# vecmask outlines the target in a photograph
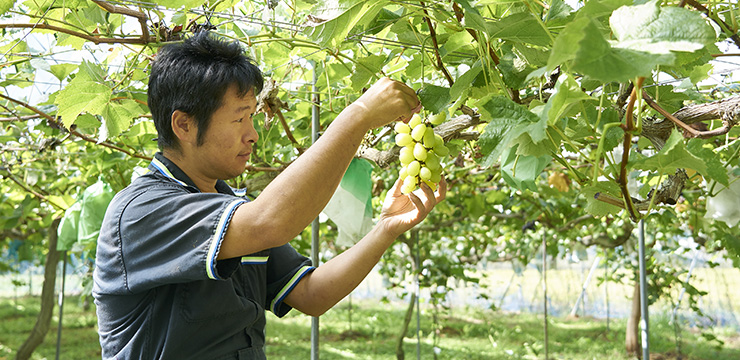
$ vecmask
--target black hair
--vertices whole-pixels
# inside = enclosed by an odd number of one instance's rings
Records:
[[[263,77],[261,72],[237,41],[230,41],[202,30],[180,43],[167,44],[158,52],[152,66],[148,88],[148,103],[158,134],[158,145],[160,149],[170,148],[179,149],[179,144],[171,127],[171,116],[175,110],[180,110],[192,116],[197,124],[198,132],[197,144],[201,145],[209,125],[211,116],[222,104],[225,92],[232,85],[236,86],[237,94],[241,97],[253,90],[256,97],[263,87]]]

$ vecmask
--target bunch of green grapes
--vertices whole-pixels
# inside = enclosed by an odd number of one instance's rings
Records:
[[[435,191],[441,179],[442,166],[440,162],[441,158],[449,154],[449,149],[445,146],[443,138],[434,132],[433,128],[446,120],[446,111],[443,111],[424,120],[418,114],[414,114],[408,124],[400,122],[395,125],[395,143],[401,147],[399,158],[402,166],[399,172],[399,177],[403,182],[401,190],[404,194],[412,193],[423,181]]]

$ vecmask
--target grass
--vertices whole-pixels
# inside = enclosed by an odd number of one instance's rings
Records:
[[[418,345],[421,359],[445,359],[544,359],[544,340],[543,319],[541,315],[498,312],[460,308],[435,314],[439,320],[435,326],[433,309],[422,305],[420,342],[417,344],[415,316],[404,340],[404,349],[407,359],[415,359]],[[320,318],[320,359],[395,359],[396,339],[403,320],[405,303],[354,302],[351,311],[346,301]],[[624,354],[625,321],[611,319],[608,330],[605,321],[588,318],[567,319],[550,317],[548,324],[548,351],[550,359],[632,359]],[[68,297],[65,303],[60,359],[99,359],[100,355],[94,310],[82,310],[77,297]],[[310,359],[310,318],[294,311],[281,320],[268,313],[266,351],[269,359]],[[25,297],[20,299],[0,298],[0,360],[11,359],[34,325],[39,301],[38,297]],[[740,337],[736,331],[720,328],[713,333],[725,342],[724,348],[717,348],[716,343],[706,341],[694,330],[684,328],[681,333],[682,359],[691,360],[709,359],[714,360],[740,359]],[[664,318],[657,315],[651,318],[651,359],[677,359],[673,326]],[[55,359],[57,312],[44,342],[35,352],[33,359]]]

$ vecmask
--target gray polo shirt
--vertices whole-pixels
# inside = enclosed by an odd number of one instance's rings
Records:
[[[157,154],[149,167],[149,171],[115,196],[106,212],[98,240],[93,290],[97,310],[100,339],[103,359],[264,359],[265,328],[265,309],[282,318],[291,308],[282,301],[303,276],[314,269],[309,259],[298,254],[289,244],[239,258],[216,260],[221,242],[234,211],[248,200],[237,196],[225,182],[217,181],[217,193],[201,193],[181,170],[161,154]]]

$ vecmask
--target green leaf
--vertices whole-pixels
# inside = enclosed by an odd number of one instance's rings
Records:
[[[202,0],[163,0],[155,2],[158,5],[163,6],[172,9],[179,9],[183,8],[188,9],[197,8],[203,3]]]
[[[670,53],[656,54],[624,48],[616,48],[611,46],[601,33],[595,21],[587,17],[581,17],[566,26],[565,28],[554,42],[552,52],[548,61],[547,69],[552,70],[560,64],[570,63],[573,71],[580,72],[604,83],[613,82],[623,82],[639,76],[650,76],[653,70],[659,65],[672,65],[676,56]]]
[[[451,101],[450,88],[443,87],[427,84],[419,91],[418,95],[423,107],[429,111],[435,114],[447,109]]]
[[[562,0],[552,0],[551,4],[544,22],[550,22],[552,21],[566,18],[573,10],[573,8]]]
[[[504,150],[512,146],[514,141],[526,133],[532,143],[538,143],[546,137],[547,122],[527,109],[505,97],[491,95],[480,100],[476,105],[484,119],[490,119],[488,124],[483,131],[479,139],[480,150],[483,156],[481,160],[483,166],[490,167],[496,162]]]
[[[403,14],[403,9],[400,9],[396,12],[388,10],[384,8],[379,11],[377,15],[373,21],[367,24],[367,29],[363,34],[370,35],[374,35],[378,33],[384,29],[390,24],[392,24],[399,20]]]
[[[74,64],[66,64],[62,63],[64,64],[59,64],[51,65],[49,70],[57,79],[61,81],[67,78],[74,70],[78,69],[79,66]]]
[[[660,65],[671,65],[675,57],[671,54],[655,54],[627,49],[612,48],[598,30],[593,21],[588,21],[583,28],[583,38],[578,44],[578,48],[572,64],[573,70],[583,73],[603,82],[623,82],[639,76],[650,76],[653,69]]]
[[[565,76],[560,76],[555,87],[556,92],[549,99],[545,108],[548,124],[552,125],[568,113],[573,106],[579,104],[583,101],[595,100],[581,90],[580,85],[569,74],[565,74]]]
[[[630,167],[635,169],[650,170],[660,172],[664,174],[673,174],[679,168],[692,169],[703,175],[707,176],[707,166],[702,159],[695,156],[686,149],[683,136],[678,130],[674,129],[663,148],[656,154],[650,157],[638,159],[630,163]]]
[[[309,23],[304,31],[306,35],[323,47],[330,46],[335,46],[344,39],[353,27],[369,23],[373,20],[379,11],[386,5],[387,1],[376,1],[341,0],[337,2],[325,2],[312,16],[313,22]]]
[[[443,57],[449,54],[454,52],[462,47],[469,45],[474,41],[471,35],[466,31],[460,31],[452,33],[449,37],[444,43],[439,52],[444,54]]]
[[[476,11],[466,11],[463,20],[463,26],[466,28],[482,32],[487,32],[488,26],[486,20]]]
[[[537,191],[537,186],[535,180],[542,172],[551,160],[551,156],[527,156],[517,155],[517,150],[518,146],[514,146],[506,149],[502,154],[501,169],[502,178],[511,186],[522,191],[528,190]]]
[[[172,24],[176,24],[185,26],[187,23],[187,15],[186,11],[178,11],[172,16],[171,21]]]
[[[585,2],[584,6],[577,11],[577,18],[584,17],[588,17],[595,20],[599,20],[603,17],[610,16],[613,12],[613,11],[622,6],[630,5],[635,1],[631,0],[591,0]]]
[[[727,187],[730,187],[728,172],[717,153],[716,153],[711,149],[704,146],[704,142],[700,139],[690,139],[687,145],[687,150],[693,155],[701,159],[705,163],[707,168],[706,175],[709,178]]]
[[[100,115],[110,99],[112,92],[111,88],[106,85],[96,82],[82,74],[78,74],[65,88],[59,91],[55,101],[58,107],[57,116],[60,116],[65,126],[68,127],[72,125],[80,113],[85,112]]]
[[[596,197],[605,194],[611,195],[613,197],[621,199],[621,193],[617,184],[612,182],[600,181],[593,185],[582,187],[580,194],[585,197],[587,201],[587,205],[584,210],[588,213],[596,217],[601,217],[607,215],[616,215],[622,210],[619,206],[612,205],[597,199]]]
[[[355,66],[355,70],[350,79],[352,84],[352,88],[356,91],[360,91],[363,87],[367,87],[372,84],[367,84],[371,78],[380,72],[385,61],[386,57],[379,55],[372,55],[362,58],[358,58]]]
[[[471,68],[462,75],[456,79],[449,92],[450,97],[452,100],[456,100],[460,98],[472,85],[476,77],[480,74],[482,70],[482,66],[480,61],[477,61]]]
[[[496,22],[487,22],[486,25],[487,32],[491,38],[497,38],[517,42],[527,43],[535,45],[546,46],[550,44],[551,40],[550,36],[533,14],[527,12],[525,13],[517,13],[503,18]]]
[[[0,0],[0,15],[4,14],[10,10],[12,8],[16,1],[14,0]]]
[[[528,75],[535,69],[527,64],[522,58],[518,57],[516,53],[510,50],[511,47],[505,45],[504,48],[509,48],[500,59],[500,63],[497,67],[500,71],[504,82],[507,86],[513,89],[520,89],[525,86]]]
[[[552,50],[547,65],[548,71],[552,71],[559,65],[571,60],[575,59],[576,54],[579,49],[579,43],[585,38],[586,34],[584,29],[591,24],[591,19],[587,18],[582,18],[568,24],[560,33],[553,43]]]
[[[716,34],[712,27],[706,22],[698,12],[682,8],[669,6],[664,8],[660,6],[661,1],[654,0],[644,4],[621,7],[613,12],[609,22],[614,35],[618,41],[614,46],[617,47],[659,54],[665,54],[671,51],[682,51],[693,52],[715,42]]]
[[[139,106],[136,102],[130,99],[125,99],[123,100],[111,101],[106,104],[102,111],[103,127],[100,132],[98,141],[103,141],[109,138],[117,136],[129,127],[135,118],[142,114],[141,108]]]

